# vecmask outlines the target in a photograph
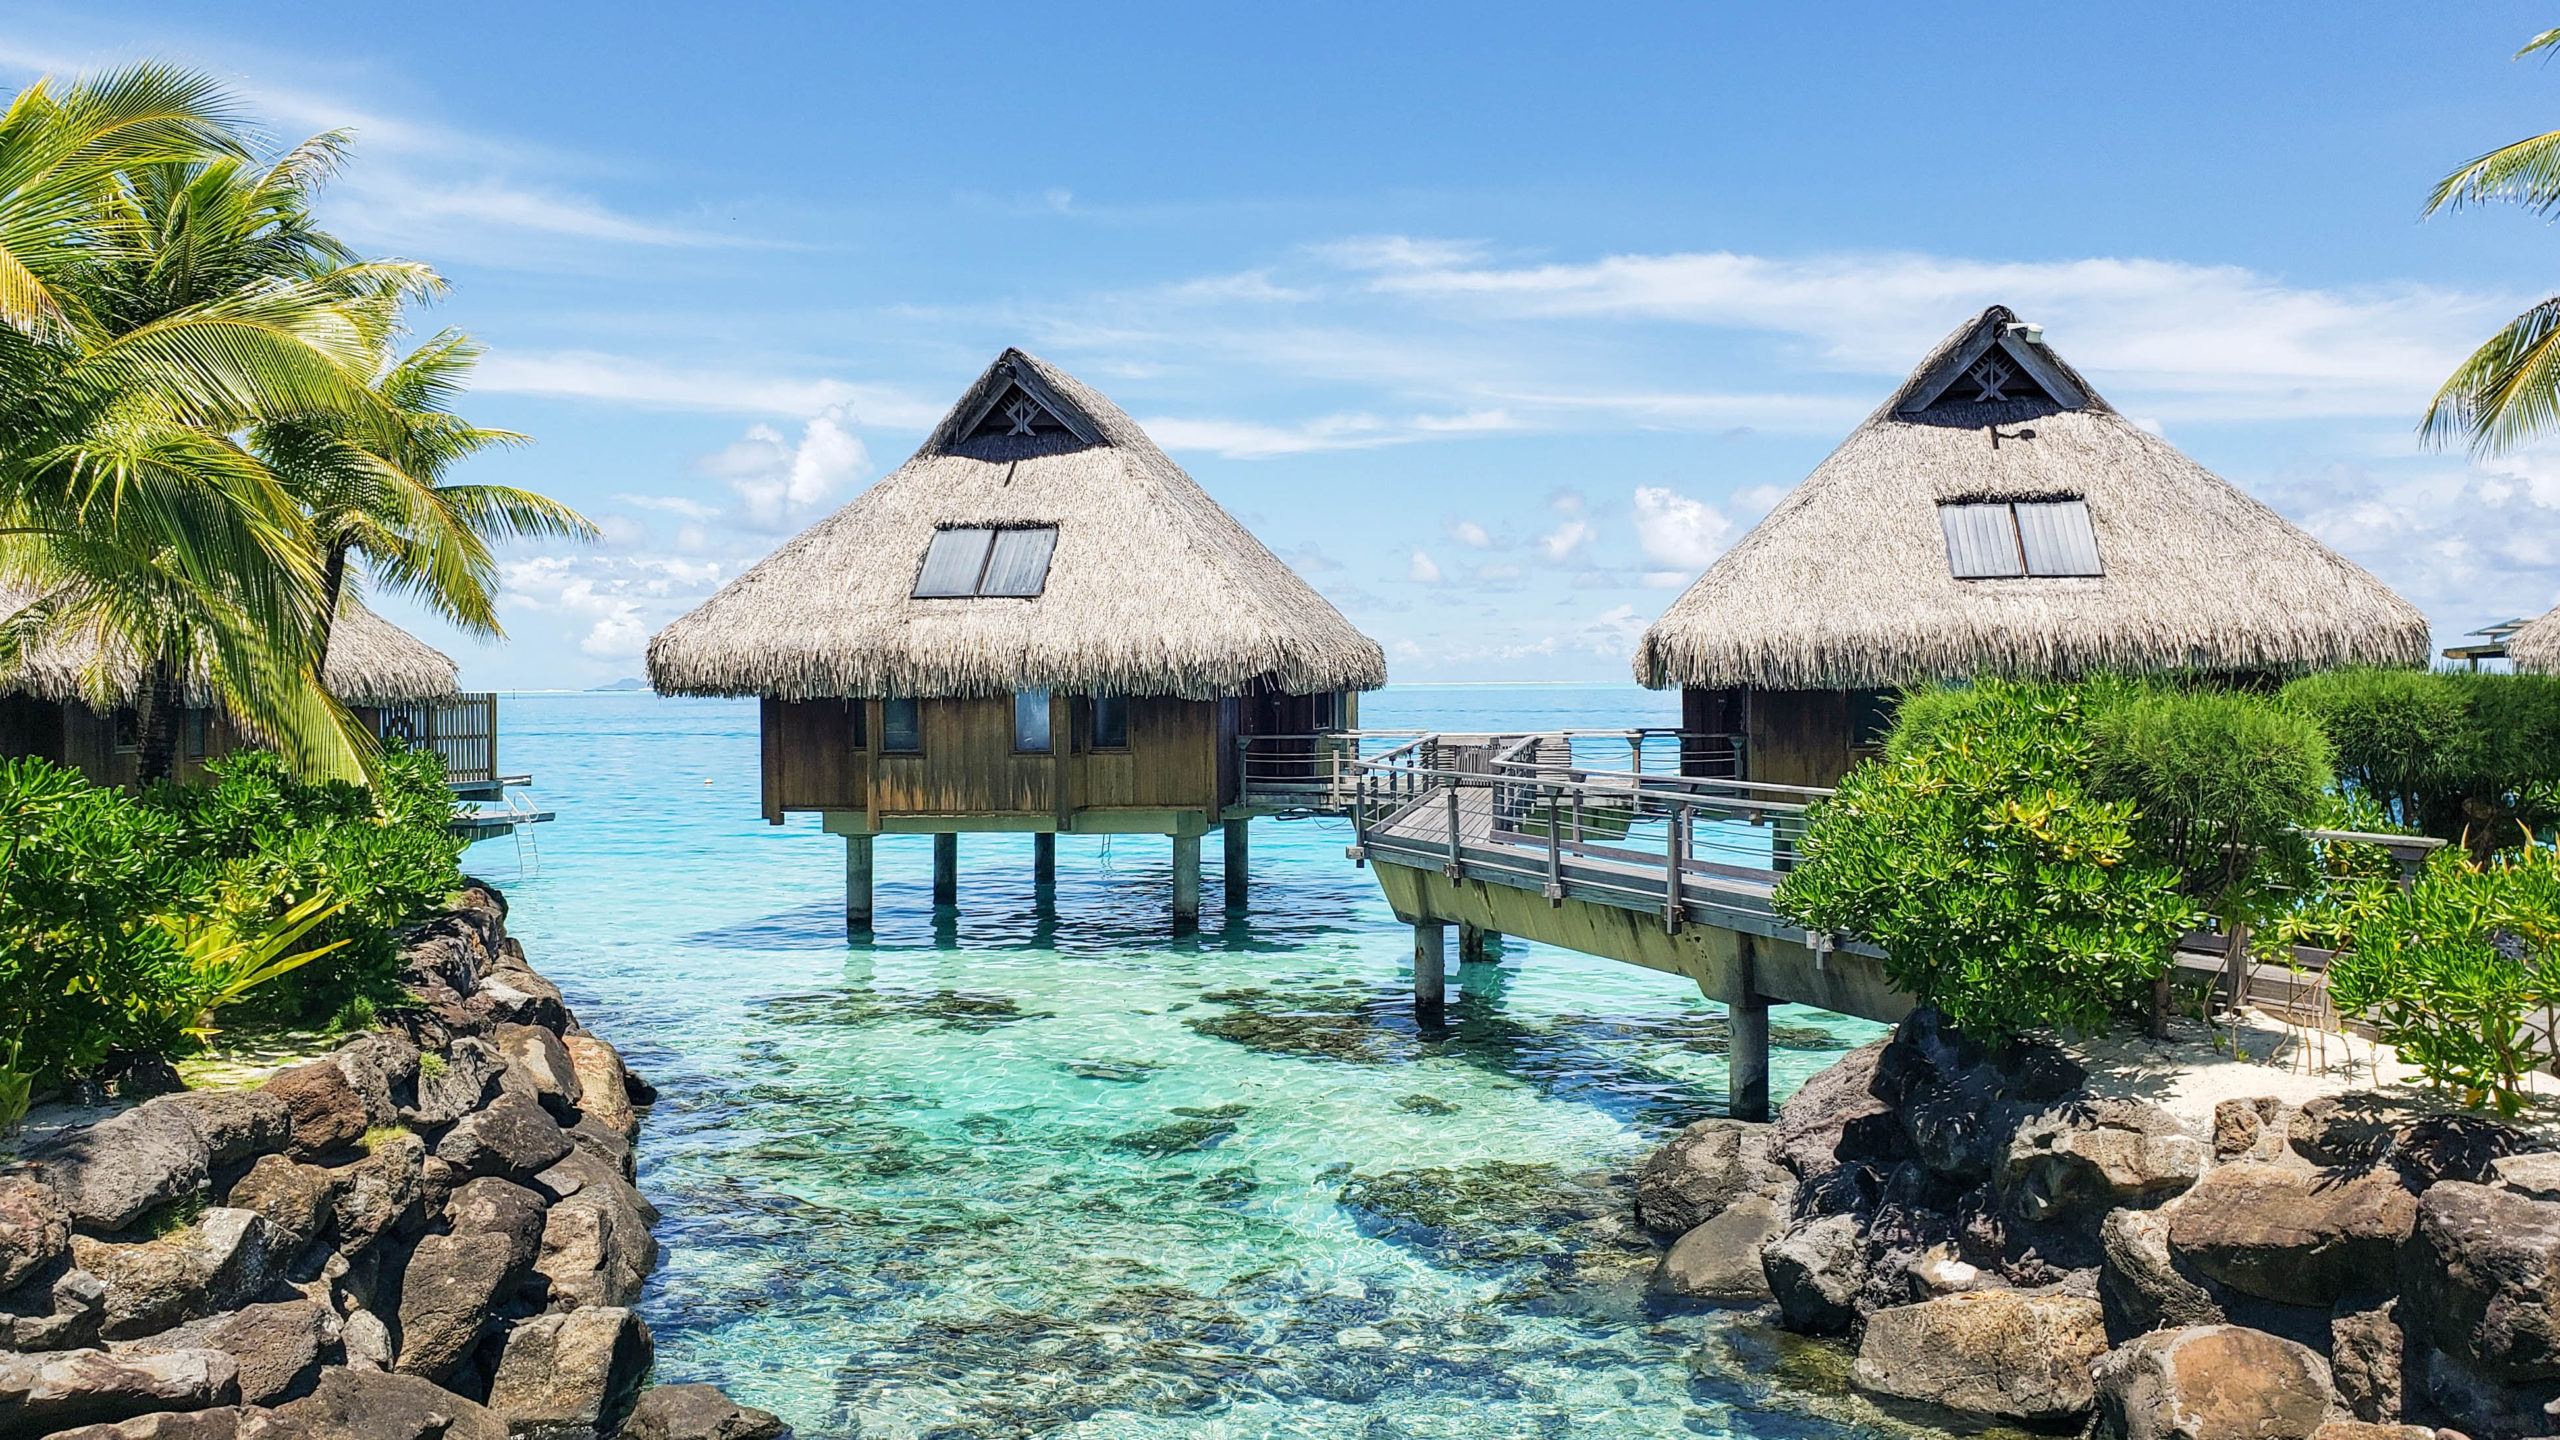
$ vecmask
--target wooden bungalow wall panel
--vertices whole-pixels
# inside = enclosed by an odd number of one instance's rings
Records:
[[[1054,812],[1054,764],[1050,754],[1017,754],[1013,748],[1013,701],[1009,695],[989,698],[924,700],[919,703],[921,754],[882,754],[875,779],[878,809],[881,814],[968,815]]]
[[[840,700],[780,701],[767,699],[762,704],[768,817],[784,810],[848,810],[864,808],[867,801],[867,759],[853,743],[854,728],[848,702]]]
[[[1094,751],[1081,758],[1083,805],[1096,808],[1211,809],[1218,805],[1220,703],[1165,697],[1133,697],[1129,703],[1127,751]]]
[[[1753,690],[1748,696],[1748,778],[1765,783],[1826,787],[1836,785],[1856,758],[1851,751],[1849,694],[1845,691],[1789,691]]]

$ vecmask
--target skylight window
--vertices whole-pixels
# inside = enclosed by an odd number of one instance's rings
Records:
[[[1042,594],[1056,539],[1056,526],[1000,528],[956,527],[935,531],[911,594],[913,598],[1001,597],[1036,598]]]
[[[2085,502],[2075,499],[1940,504],[1939,511],[1951,574],[1959,579],[2098,576],[2104,573]]]

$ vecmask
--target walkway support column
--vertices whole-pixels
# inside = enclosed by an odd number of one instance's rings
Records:
[[[1436,1013],[1446,1005],[1446,927],[1442,921],[1428,920],[1414,924],[1415,1005],[1418,1013]]]
[[[845,845],[845,901],[847,930],[854,932],[870,932],[873,922],[873,881],[874,837],[868,834],[848,834],[843,837]]]
[[[1729,1005],[1729,1114],[1735,1119],[1757,1122],[1769,1120],[1769,1001],[1755,994]]]
[[[1249,861],[1249,822],[1244,816],[1223,821],[1224,858],[1223,875],[1226,907],[1230,909],[1243,909],[1247,904]]]
[[[1056,833],[1044,831],[1034,833],[1033,879],[1036,892],[1046,893],[1054,891],[1056,876]]]
[[[1459,960],[1462,965],[1498,961],[1501,951],[1501,936],[1499,932],[1484,930],[1474,925],[1461,922],[1459,933]]]
[[[938,909],[956,907],[957,873],[957,834],[952,832],[940,832],[933,835],[933,902]]]
[[[1197,834],[1177,834],[1172,837],[1173,857],[1173,911],[1176,928],[1195,928],[1198,924],[1200,905],[1201,836]]]

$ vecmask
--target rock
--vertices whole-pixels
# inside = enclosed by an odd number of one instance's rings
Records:
[[[223,1201],[229,1207],[254,1211],[296,1250],[316,1240],[331,1217],[341,1178],[322,1167],[298,1163],[280,1154],[262,1155],[246,1174],[234,1182]]]
[[[2081,1297],[1986,1290],[1938,1297],[1920,1303],[1877,1310],[1867,1317],[1851,1379],[1859,1388],[1902,1399],[1929,1403],[1975,1416],[2048,1424],[2087,1413],[2095,1399],[2090,1365],[2108,1350],[2099,1303]]]
[[[454,1191],[447,1205],[448,1227],[456,1234],[491,1234],[506,1239],[511,1266],[529,1271],[541,1254],[545,1227],[546,1203],[540,1195],[524,1187],[491,1176],[468,1181]]]
[[[501,1301],[514,1294],[527,1272],[514,1259],[512,1241],[504,1234],[428,1234],[418,1241],[403,1277],[398,1313],[399,1329],[396,1371],[442,1382],[468,1358]]]
[[[82,1426],[56,1432],[46,1440],[235,1440],[243,1413],[235,1406],[221,1406],[195,1411],[158,1411],[113,1423]]]
[[[2309,1348],[2257,1331],[2227,1324],[2151,1332],[2105,1355],[2095,1366],[2097,1435],[2109,1440],[2309,1440],[2329,1418],[2334,1401],[2327,1364]]]
[[[460,995],[470,995],[480,987],[481,971],[492,957],[476,933],[442,915],[420,927],[403,946],[400,953],[400,974],[405,981],[440,985]]]
[[[652,1386],[644,1392],[620,1432],[622,1440],[778,1440],[788,1429],[782,1420],[770,1412],[737,1405],[713,1385],[696,1383]]]
[[[566,1124],[574,1121],[583,1096],[583,1086],[560,1035],[549,1029],[533,1025],[511,1024],[498,1026],[491,1036],[512,1070],[517,1068],[530,1080],[543,1106]]]
[[[98,1276],[74,1267],[57,1276],[50,1285],[40,1287],[31,1281],[19,1294],[35,1302],[19,1306],[23,1312],[42,1307],[44,1314],[0,1314],[0,1349],[51,1351],[94,1347],[100,1341],[110,1289]],[[41,1295],[27,1296],[28,1291],[41,1289]]]
[[[399,1123],[403,1096],[413,1099],[420,1061],[419,1049],[404,1038],[385,1032],[373,1032],[348,1043],[328,1057],[363,1101],[368,1128]]]
[[[420,1170],[426,1154],[425,1142],[413,1134],[404,1131],[380,1137],[365,1158],[329,1171],[336,1189],[333,1211],[339,1249],[353,1257],[389,1233],[413,1233],[424,1221]]]
[[[1856,1302],[1868,1279],[1865,1246],[1858,1216],[1836,1213],[1800,1223],[1763,1245],[1761,1254],[1767,1282],[1779,1304],[1788,1329],[1807,1334],[1831,1334],[1847,1331],[1857,1318]]]
[[[259,1435],[244,1424],[242,1440],[395,1440],[507,1440],[507,1426],[484,1407],[415,1376],[333,1367],[325,1369],[312,1395],[274,1409],[272,1426]]]
[[[357,1309],[348,1313],[343,1323],[341,1346],[347,1365],[377,1371],[389,1371],[393,1361],[393,1348],[387,1326],[369,1310]]]
[[[229,1356],[213,1350],[176,1351],[153,1355],[117,1356],[99,1349],[31,1354],[0,1354],[0,1436],[38,1436],[73,1427],[113,1422],[158,1411],[187,1410],[237,1403],[237,1367]]]
[[[577,1187],[555,1202],[546,1213],[536,1270],[548,1281],[552,1304],[557,1308],[627,1305],[636,1299],[657,1258],[657,1245],[649,1229],[657,1214],[631,1186],[587,1156],[583,1168],[565,1164],[545,1173],[545,1182],[577,1177]]]
[[[522,966],[505,966],[484,976],[479,993],[491,1002],[493,1018],[503,1024],[523,1024],[561,1033],[567,1029],[572,1019],[561,991],[544,977]]]
[[[617,1307],[588,1307],[564,1314],[549,1314],[519,1323],[509,1332],[490,1388],[489,1408],[506,1422],[511,1434],[531,1440],[589,1440],[614,1433],[634,1406],[654,1361],[654,1344],[647,1328],[630,1310]]]
[[[1769,1126],[1726,1119],[1711,1119],[1694,1122],[1653,1153],[1639,1173],[1635,1186],[1637,1218],[1656,1239],[1668,1241],[1689,1233],[1746,1193],[1792,1194],[1792,1181],[1769,1157]]]
[[[2450,1432],[2490,1440],[2513,1440],[2549,1434],[2554,1428],[2550,1403],[2556,1391],[2552,1384],[2511,1385],[2483,1375],[2443,1351],[2419,1346],[2413,1334],[2409,1338],[2410,1362],[2404,1371],[2404,1384],[2411,1392],[2404,1403],[2409,1411],[2425,1413],[2429,1419],[2454,1427]]]
[[[2156,1105],[2120,1100],[2082,1101],[2050,1110],[2022,1124],[2012,1138],[2000,1178],[2002,1191],[2028,1221],[2041,1222],[2074,1213],[2098,1213],[2121,1206],[2148,1207],[2179,1194],[2195,1183],[2206,1163],[2205,1145],[2181,1131],[2174,1117]]]
[[[0,1176],[0,1293],[12,1290],[68,1252],[71,1216],[57,1195],[47,1186],[25,1176]]]
[[[446,1050],[430,1061],[422,1055],[414,1105],[402,1110],[402,1122],[431,1129],[449,1125],[480,1107],[493,1091],[506,1063],[494,1047],[477,1038],[466,1037],[452,1040]]]
[[[1804,1182],[1816,1182],[1840,1166],[1904,1143],[1894,1107],[1872,1091],[1877,1069],[1889,1041],[1877,1041],[1853,1050],[1805,1082],[1785,1103],[1769,1132],[1769,1152]]]
[[[2543,1151],[2501,1157],[2491,1162],[2487,1183],[2532,1199],[2545,1201],[2560,1200],[2560,1152]]]
[[[584,1115],[566,1131],[576,1151],[591,1155],[604,1162],[627,1182],[636,1175],[636,1153],[628,1140],[592,1115]]]
[[[515,1095],[502,1094],[483,1108],[461,1119],[436,1146],[436,1154],[467,1176],[489,1175],[521,1183],[545,1171],[569,1153],[572,1141],[541,1105]]]
[[[2381,1164],[2391,1153],[2396,1127],[2380,1097],[2368,1094],[2353,1094],[2345,1096],[2322,1096],[2306,1102],[2289,1121],[2288,1138],[2292,1150],[2318,1167],[2359,1168]]]
[[[77,1235],[72,1242],[74,1263],[106,1286],[101,1334],[111,1340],[148,1335],[213,1311],[234,1307],[255,1298],[279,1272],[281,1258],[277,1238],[254,1211],[221,1207],[209,1209],[184,1231],[161,1239],[135,1243],[114,1243]]]
[[[2504,1158],[2524,1152],[2529,1142],[2516,1128],[2479,1116],[2439,1114],[2426,1116],[2400,1129],[2394,1137],[2391,1158],[2413,1189],[2421,1190],[2449,1179],[2476,1184],[2487,1180],[2494,1165]]]
[[[76,1227],[96,1233],[123,1231],[156,1207],[201,1193],[206,1187],[212,1154],[192,1114],[164,1097],[55,1138],[28,1155],[38,1175],[61,1199]]]
[[[2402,1259],[2399,1321],[2413,1340],[2450,1353],[2487,1378],[2505,1383],[2560,1378],[2560,1241],[2560,1203],[2533,1200],[2511,1192],[2463,1182],[2448,1182],[2431,1187],[2418,1201],[2415,1234]]]
[[[2438,1440],[2439,1436],[2454,1432],[2441,1432],[2421,1426],[2392,1423],[2375,1423],[2358,1420],[2333,1419],[2323,1423],[2313,1435],[2312,1440]]]
[[[2395,1425],[2402,1418],[2404,1338],[2396,1319],[2396,1299],[2366,1308],[2345,1309],[2331,1318],[2331,1360],[2334,1385],[2347,1408],[2361,1421]]]
[[[1786,1214],[1777,1201],[1766,1195],[1750,1193],[1740,1196],[1679,1238],[1670,1248],[1653,1279],[1652,1288],[1662,1294],[1735,1303],[1760,1303],[1774,1298],[1762,1263],[1761,1247],[1785,1229]]]
[[[2375,1276],[2390,1274],[2396,1252],[2416,1221],[2417,1201],[2388,1168],[2349,1175],[2317,1174],[2271,1165],[2240,1161],[2211,1169],[2171,1211],[2169,1241],[2172,1251],[2202,1273],[2242,1293],[2283,1303],[2327,1307],[2351,1291],[2370,1287]]]
[[[362,1137],[371,1124],[364,1097],[351,1085],[343,1069],[327,1058],[281,1071],[267,1080],[263,1090],[286,1103],[293,1120],[293,1137],[289,1153],[298,1160],[326,1156],[350,1146]]]
[[[2110,1212],[2099,1227],[2103,1258],[2099,1295],[2106,1308],[2111,1334],[2125,1338],[2161,1327],[2181,1328],[2221,1323],[2228,1317],[2210,1292],[2174,1261],[2168,1242],[2170,1221],[2157,1211],[2122,1209]]]
[[[113,1347],[119,1355],[148,1354],[182,1350],[216,1350],[231,1356],[237,1366],[240,1403],[270,1406],[308,1393],[316,1381],[324,1349],[338,1341],[341,1329],[334,1313],[308,1299],[250,1305],[236,1311],[215,1315],[163,1333]]]
[[[2260,1153],[2270,1147],[2265,1144],[2283,1116],[2284,1104],[2277,1096],[2226,1099],[2216,1104],[2213,1125],[2213,1149],[2216,1160],[2271,1159],[2271,1155]]]
[[[215,1167],[232,1167],[284,1149],[292,1142],[293,1114],[280,1098],[265,1090],[197,1091],[172,1096],[163,1103],[190,1116],[208,1146],[210,1164]]]
[[[588,1120],[599,1123],[628,1142],[638,1135],[638,1117],[629,1099],[628,1074],[617,1051],[605,1041],[587,1034],[571,1034],[561,1037],[580,1087],[580,1107]]]

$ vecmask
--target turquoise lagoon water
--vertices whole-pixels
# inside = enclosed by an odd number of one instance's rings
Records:
[[[959,914],[933,916],[924,836],[880,843],[875,938],[850,945],[841,928],[841,843],[803,816],[778,829],[760,822],[754,704],[595,694],[509,696],[501,756],[559,816],[531,851],[500,838],[465,859],[512,895],[512,928],[585,1018],[661,1088],[642,1140],[641,1185],[663,1211],[663,1264],[644,1298],[663,1380],[709,1379],[816,1436],[1780,1436],[1843,1433],[1863,1426],[1768,1380],[1806,1359],[1744,1312],[1662,1310],[1642,1298],[1649,1258],[1628,1222],[1627,1168],[1670,1131],[1725,1105],[1722,1012],[1676,978],[1512,940],[1498,965],[1467,967],[1444,1026],[1418,1030],[1409,1009],[1410,946],[1332,821],[1256,822],[1251,909],[1174,938],[1165,840],[1062,838],[1054,909],[1034,911],[1028,836],[962,837]],[[1454,728],[1675,724],[1674,700],[1626,687],[1406,687],[1367,697],[1368,724]],[[1782,1095],[1876,1027],[1783,1010],[1772,1085]],[[1203,893],[1218,894],[1214,838]]]

